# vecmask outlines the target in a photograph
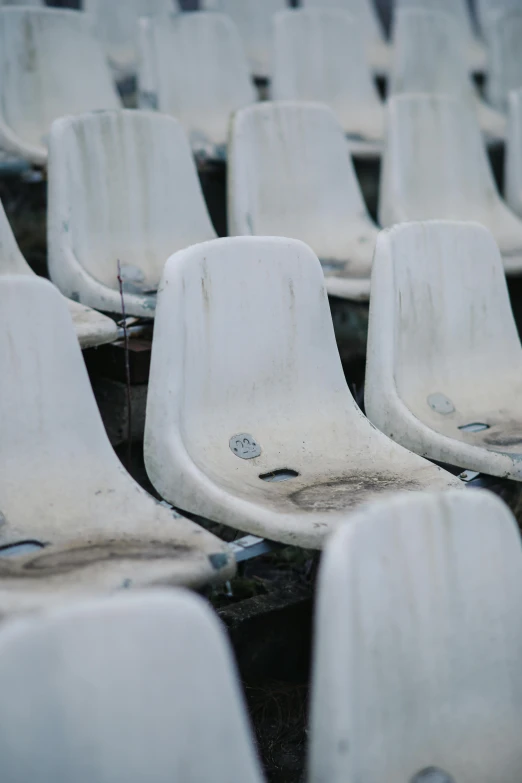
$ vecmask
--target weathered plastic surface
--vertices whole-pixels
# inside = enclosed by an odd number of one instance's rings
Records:
[[[319,9],[336,8],[348,12],[357,22],[360,36],[366,45],[367,55],[367,61],[375,72],[380,75],[386,75],[389,69],[391,58],[391,48],[385,39],[383,28],[375,5],[373,0],[302,0],[301,5],[310,9],[314,8]]]
[[[435,221],[398,226],[380,235],[377,243],[372,280],[365,397],[367,415],[379,429],[412,451],[435,460],[492,475],[522,480],[522,351],[511,309],[500,256],[494,239],[485,228],[476,224]]]
[[[489,22],[486,28],[486,35],[488,43],[489,65],[486,86],[488,101],[500,111],[507,112],[509,92],[522,87],[522,1],[519,9],[492,14],[489,18]]]
[[[474,113],[466,103],[447,96],[418,94],[396,96],[389,99],[387,110],[387,136],[380,187],[379,222],[384,227],[403,222],[441,219],[479,222],[489,228],[500,248],[507,273],[518,274],[522,272],[522,222],[508,207],[499,196]]]
[[[102,43],[111,67],[117,80],[123,80],[132,76],[136,73],[138,66],[138,23],[141,16],[160,16],[165,17],[179,10],[176,0],[83,0],[84,11],[91,17],[91,25],[94,32]]]
[[[286,0],[200,0],[200,9],[211,11],[219,11],[230,17],[237,26],[240,32],[250,64],[251,71],[254,76],[261,78],[270,78],[272,71],[272,19],[275,13],[286,8],[287,4]]]
[[[452,18],[452,26],[458,31],[462,53],[469,69],[474,72],[485,72],[487,64],[487,54],[484,44],[477,35],[470,11],[468,0],[396,0],[395,12],[408,8],[415,8],[419,10],[434,11],[439,11],[450,14]]]
[[[67,10],[27,8],[0,9],[0,146],[38,166],[47,162],[47,146],[50,127],[54,120],[64,115],[104,109],[117,109],[120,104],[102,49],[91,33],[88,20],[81,12]]]
[[[509,100],[508,131],[505,164],[505,190],[507,203],[516,214],[522,217],[522,89],[510,93]]]
[[[321,104],[289,102],[264,103],[238,112],[233,120],[229,158],[229,230],[232,235],[284,236],[302,240],[312,248],[323,264],[326,289],[329,294],[355,300],[369,300],[371,265],[378,231],[367,212],[342,129],[332,111]]]
[[[111,592],[116,590],[155,584],[184,584],[197,587],[210,581],[228,578],[234,569],[233,560],[224,543],[192,522],[161,505],[137,485],[123,467],[110,445],[96,404],[66,304],[54,286],[38,277],[2,275],[0,279],[0,363],[4,379],[0,394],[1,437],[0,442],[0,547],[4,549],[23,542],[36,542],[46,547],[37,554],[0,559],[0,613],[11,609],[37,607],[60,591],[70,594],[92,590]]]
[[[82,349],[94,347],[114,341],[118,335],[118,330],[115,322],[106,316],[91,309],[70,300],[66,299],[80,345]],[[15,275],[35,275],[21,253],[14,236],[3,207],[0,202],[0,275],[6,274]]]
[[[199,12],[182,14],[166,19],[143,18],[140,22],[140,51],[139,94],[141,108],[153,108],[176,117],[180,121],[189,137],[192,148],[198,157],[223,159],[225,157],[230,117],[237,109],[255,102],[256,96],[243,46],[238,29],[228,17],[218,13]]]
[[[491,15],[504,11],[516,9],[522,10],[522,0],[474,0],[474,8],[478,24],[484,38],[487,38],[487,28],[489,24]]]
[[[52,126],[50,142],[48,214],[49,268],[51,279],[66,296],[102,311],[121,313],[122,307],[118,274],[118,260],[121,267],[126,314],[153,318],[156,302],[156,292],[166,259],[175,251],[216,236],[206,207],[189,143],[180,123],[171,117],[151,112],[128,110],[119,112],[104,112],[60,119]]]
[[[329,542],[321,563],[315,621],[309,776],[310,783],[345,783],[349,781],[427,781],[473,783],[511,783],[518,780],[522,763],[520,735],[522,692],[521,658],[522,654],[522,561],[519,531],[507,506],[491,493],[478,490],[458,493],[404,495],[363,508]]]
[[[371,73],[366,61],[364,43],[357,20],[345,11],[335,8],[289,10],[278,13],[274,18],[275,31],[274,42],[274,74],[272,86],[273,100],[316,101],[327,104],[336,114],[348,138],[352,152],[370,156],[379,156],[382,150],[384,131],[384,110]]]
[[[419,92],[450,95],[473,108],[476,112],[480,126],[488,142],[497,143],[505,138],[506,126],[505,116],[486,104],[481,98],[471,79],[465,60],[465,36],[461,27],[455,23],[455,15],[438,10],[404,7],[396,11],[394,31],[394,54],[390,92],[391,95]]]
[[[372,427],[355,403],[346,384],[334,334],[321,267],[314,253],[304,243],[291,239],[242,237],[222,239],[190,248],[173,256],[167,263],[159,294],[149,387],[145,441],[145,459],[149,477],[160,494],[180,508],[266,538],[318,550],[329,533],[362,501],[401,488],[412,490],[460,485],[451,475],[402,449]]]
[[[34,618],[18,618],[0,630],[0,776],[7,783],[50,781],[54,783],[142,783],[149,780],[158,783],[219,781],[233,783],[261,783],[262,779],[230,644],[215,614],[201,598],[184,591],[163,591],[155,590],[103,600],[84,600]]]

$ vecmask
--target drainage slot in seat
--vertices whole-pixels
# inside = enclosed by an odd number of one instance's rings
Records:
[[[19,557],[38,552],[44,549],[44,545],[37,541],[32,540],[28,541],[24,541],[2,547],[0,547],[0,557]]]
[[[475,433],[484,431],[490,429],[489,425],[483,423],[475,422],[466,425],[460,426],[458,429],[465,432]]]
[[[267,482],[281,482],[288,481],[299,476],[299,473],[293,470],[289,469],[280,469],[259,476],[260,479]]]

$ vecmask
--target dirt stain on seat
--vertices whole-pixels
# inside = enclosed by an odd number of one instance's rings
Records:
[[[305,487],[290,496],[290,500],[295,503],[298,507],[317,512],[326,511],[338,511],[358,505],[368,499],[376,493],[418,489],[425,486],[413,479],[405,479],[392,474],[360,474],[354,476],[344,477],[334,480]]]
[[[196,550],[188,546],[154,541],[143,541],[121,542],[116,541],[102,544],[84,545],[77,547],[54,549],[50,547],[45,553],[26,559],[25,557],[22,562],[14,560],[0,560],[0,577],[20,577],[37,579],[57,575],[62,575],[75,570],[102,563],[121,560],[126,561],[139,561],[178,560],[192,556]]]
[[[520,421],[512,420],[502,420],[495,422],[491,417],[486,420],[490,426],[482,432],[472,433],[468,433],[468,437],[471,442],[478,444],[482,443],[486,447],[493,451],[503,452],[507,450],[513,454],[518,454],[522,453],[522,426]]]

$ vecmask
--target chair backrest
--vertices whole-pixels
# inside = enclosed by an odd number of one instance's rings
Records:
[[[486,28],[486,35],[488,44],[489,64],[486,91],[488,101],[495,107],[504,113],[508,111],[508,96],[510,91],[522,88],[522,3],[519,10],[515,10],[496,13],[492,15]]]
[[[392,71],[390,90],[391,95],[422,92],[433,94],[449,94],[471,102],[475,95],[468,69],[462,31],[455,23],[455,15],[441,10],[436,5],[432,10],[417,7],[399,6],[395,14]]]
[[[487,38],[487,29],[490,23],[491,16],[503,11],[516,10],[522,10],[522,0],[475,0],[474,5],[479,26],[485,38]]]
[[[145,448],[148,469],[152,461],[164,462],[166,454],[173,471],[179,470],[175,457],[182,451],[205,473],[216,473],[215,455],[236,472],[242,469],[228,444],[236,433],[253,433],[260,443],[268,443],[283,467],[294,464],[297,439],[305,439],[310,449],[318,433],[330,428],[333,418],[342,417],[344,427],[351,414],[359,431],[359,412],[347,388],[337,349],[321,266],[311,249],[297,240],[269,237],[237,237],[201,244],[176,254],[167,263],[158,297],[147,409]],[[250,472],[245,479],[255,493],[259,479]],[[159,443],[154,434],[160,431],[166,434]]]
[[[201,0],[200,4],[201,10],[220,11],[229,16],[236,24],[240,32],[250,64],[251,72],[257,77],[270,77],[272,70],[272,18],[275,13],[286,8],[286,0]]]
[[[136,71],[137,63],[138,22],[140,17],[145,16],[164,15],[172,13],[179,8],[176,0],[109,0],[83,0],[84,11],[91,17],[91,23],[96,34],[103,45],[110,63],[116,72],[117,76],[124,78],[131,75]]]
[[[1,518],[21,523],[21,516],[35,514],[42,519],[54,511],[42,501],[60,486],[64,509],[70,502],[72,510],[85,503],[90,494],[98,493],[107,483],[107,465],[118,471],[118,462],[109,442],[95,401],[66,302],[52,284],[36,276],[25,275],[0,275],[0,362],[4,379],[0,395],[0,416],[1,422],[0,457],[3,467],[0,473]],[[24,499],[21,494],[25,481],[30,482],[31,490]],[[86,497],[80,497],[80,486]]]
[[[200,598],[186,591],[149,591],[83,602],[3,626],[0,635],[0,777],[7,783],[38,781],[93,783],[154,781],[158,783],[216,781],[233,783],[261,783],[262,777],[254,748],[235,664],[227,638],[212,610]]]
[[[388,409],[401,410],[404,419],[410,410],[421,421],[440,421],[441,413],[432,410],[432,396],[442,394],[450,400],[458,414],[473,407],[478,411],[490,410],[492,395],[499,401],[512,378],[519,386],[522,375],[522,352],[510,305],[501,257],[494,239],[487,229],[475,223],[434,221],[400,225],[381,233],[378,239],[374,258],[365,397],[367,414],[376,426],[382,426]]]
[[[70,255],[96,280],[112,289],[118,290],[118,260],[122,269],[127,291],[139,293],[157,289],[165,261],[174,251],[215,236],[205,204],[188,140],[179,122],[171,117],[150,112],[129,110],[118,112],[102,112],[61,119],[53,125],[50,141],[49,182],[49,267],[51,278],[65,292],[67,287],[62,278],[69,266]]]
[[[237,28],[229,18],[219,13],[201,12],[182,14],[165,19],[145,18],[140,21],[140,58],[139,79],[140,103],[144,108],[148,105],[164,113],[173,115],[181,122],[190,139],[194,149],[210,144],[226,144],[230,117],[234,111],[255,101],[256,97],[241,39]]]
[[[342,245],[352,221],[367,213],[341,127],[331,109],[318,104],[281,102],[261,104],[239,111],[233,120],[229,156],[229,221],[231,234],[285,236],[304,240],[320,253],[323,260],[342,257]]]
[[[373,0],[302,0],[301,5],[310,9],[315,8],[320,9],[335,8],[343,10],[350,13],[357,22],[359,35],[362,35],[363,40],[367,42],[369,41],[376,42],[384,39],[383,27]]]
[[[522,88],[509,94],[509,112],[505,167],[505,193],[508,204],[513,211],[522,217]]]
[[[90,32],[88,19],[79,11],[27,8],[0,9],[0,141],[12,147],[11,136],[45,159],[49,131],[54,120],[64,115],[103,109],[117,109],[120,104],[102,49]]]
[[[334,110],[345,132],[355,127],[361,114],[368,110],[380,110],[381,103],[366,60],[365,48],[356,19],[343,10],[326,8],[289,10],[278,13],[274,18],[275,29],[274,42],[274,70],[272,92],[273,100],[287,100],[316,101],[327,104]]]
[[[15,275],[34,275],[33,271],[28,264],[21,252],[7,217],[3,204],[0,201],[0,275],[6,274]]]
[[[458,27],[461,37],[462,42],[469,44],[475,36],[473,21],[468,3],[468,0],[396,0],[395,12],[398,12],[403,9],[410,8],[415,8],[419,10],[434,11],[439,11],[452,15],[453,25]]]
[[[311,726],[310,783],[358,781],[464,781],[509,783],[517,779],[522,763],[520,736],[522,693],[522,616],[522,559],[520,536],[513,515],[500,499],[489,493],[479,491],[405,494],[360,510],[329,539],[321,564],[315,622]]]
[[[389,98],[387,109],[387,130],[379,202],[379,218],[382,226],[389,226],[398,222],[435,219],[478,220],[489,214],[499,198],[474,110],[467,103],[445,95],[406,94]]]

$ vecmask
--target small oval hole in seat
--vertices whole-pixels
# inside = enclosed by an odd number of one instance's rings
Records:
[[[281,482],[290,480],[299,476],[299,473],[294,470],[290,469],[279,469],[259,476],[260,479],[267,482]]]
[[[27,541],[23,541],[5,546],[0,548],[0,557],[20,557],[38,552],[44,549],[44,545],[38,541],[31,540]]]
[[[488,424],[478,422],[474,422],[466,425],[460,426],[459,430],[466,432],[476,433],[477,432],[481,432],[489,429],[490,428]]]

